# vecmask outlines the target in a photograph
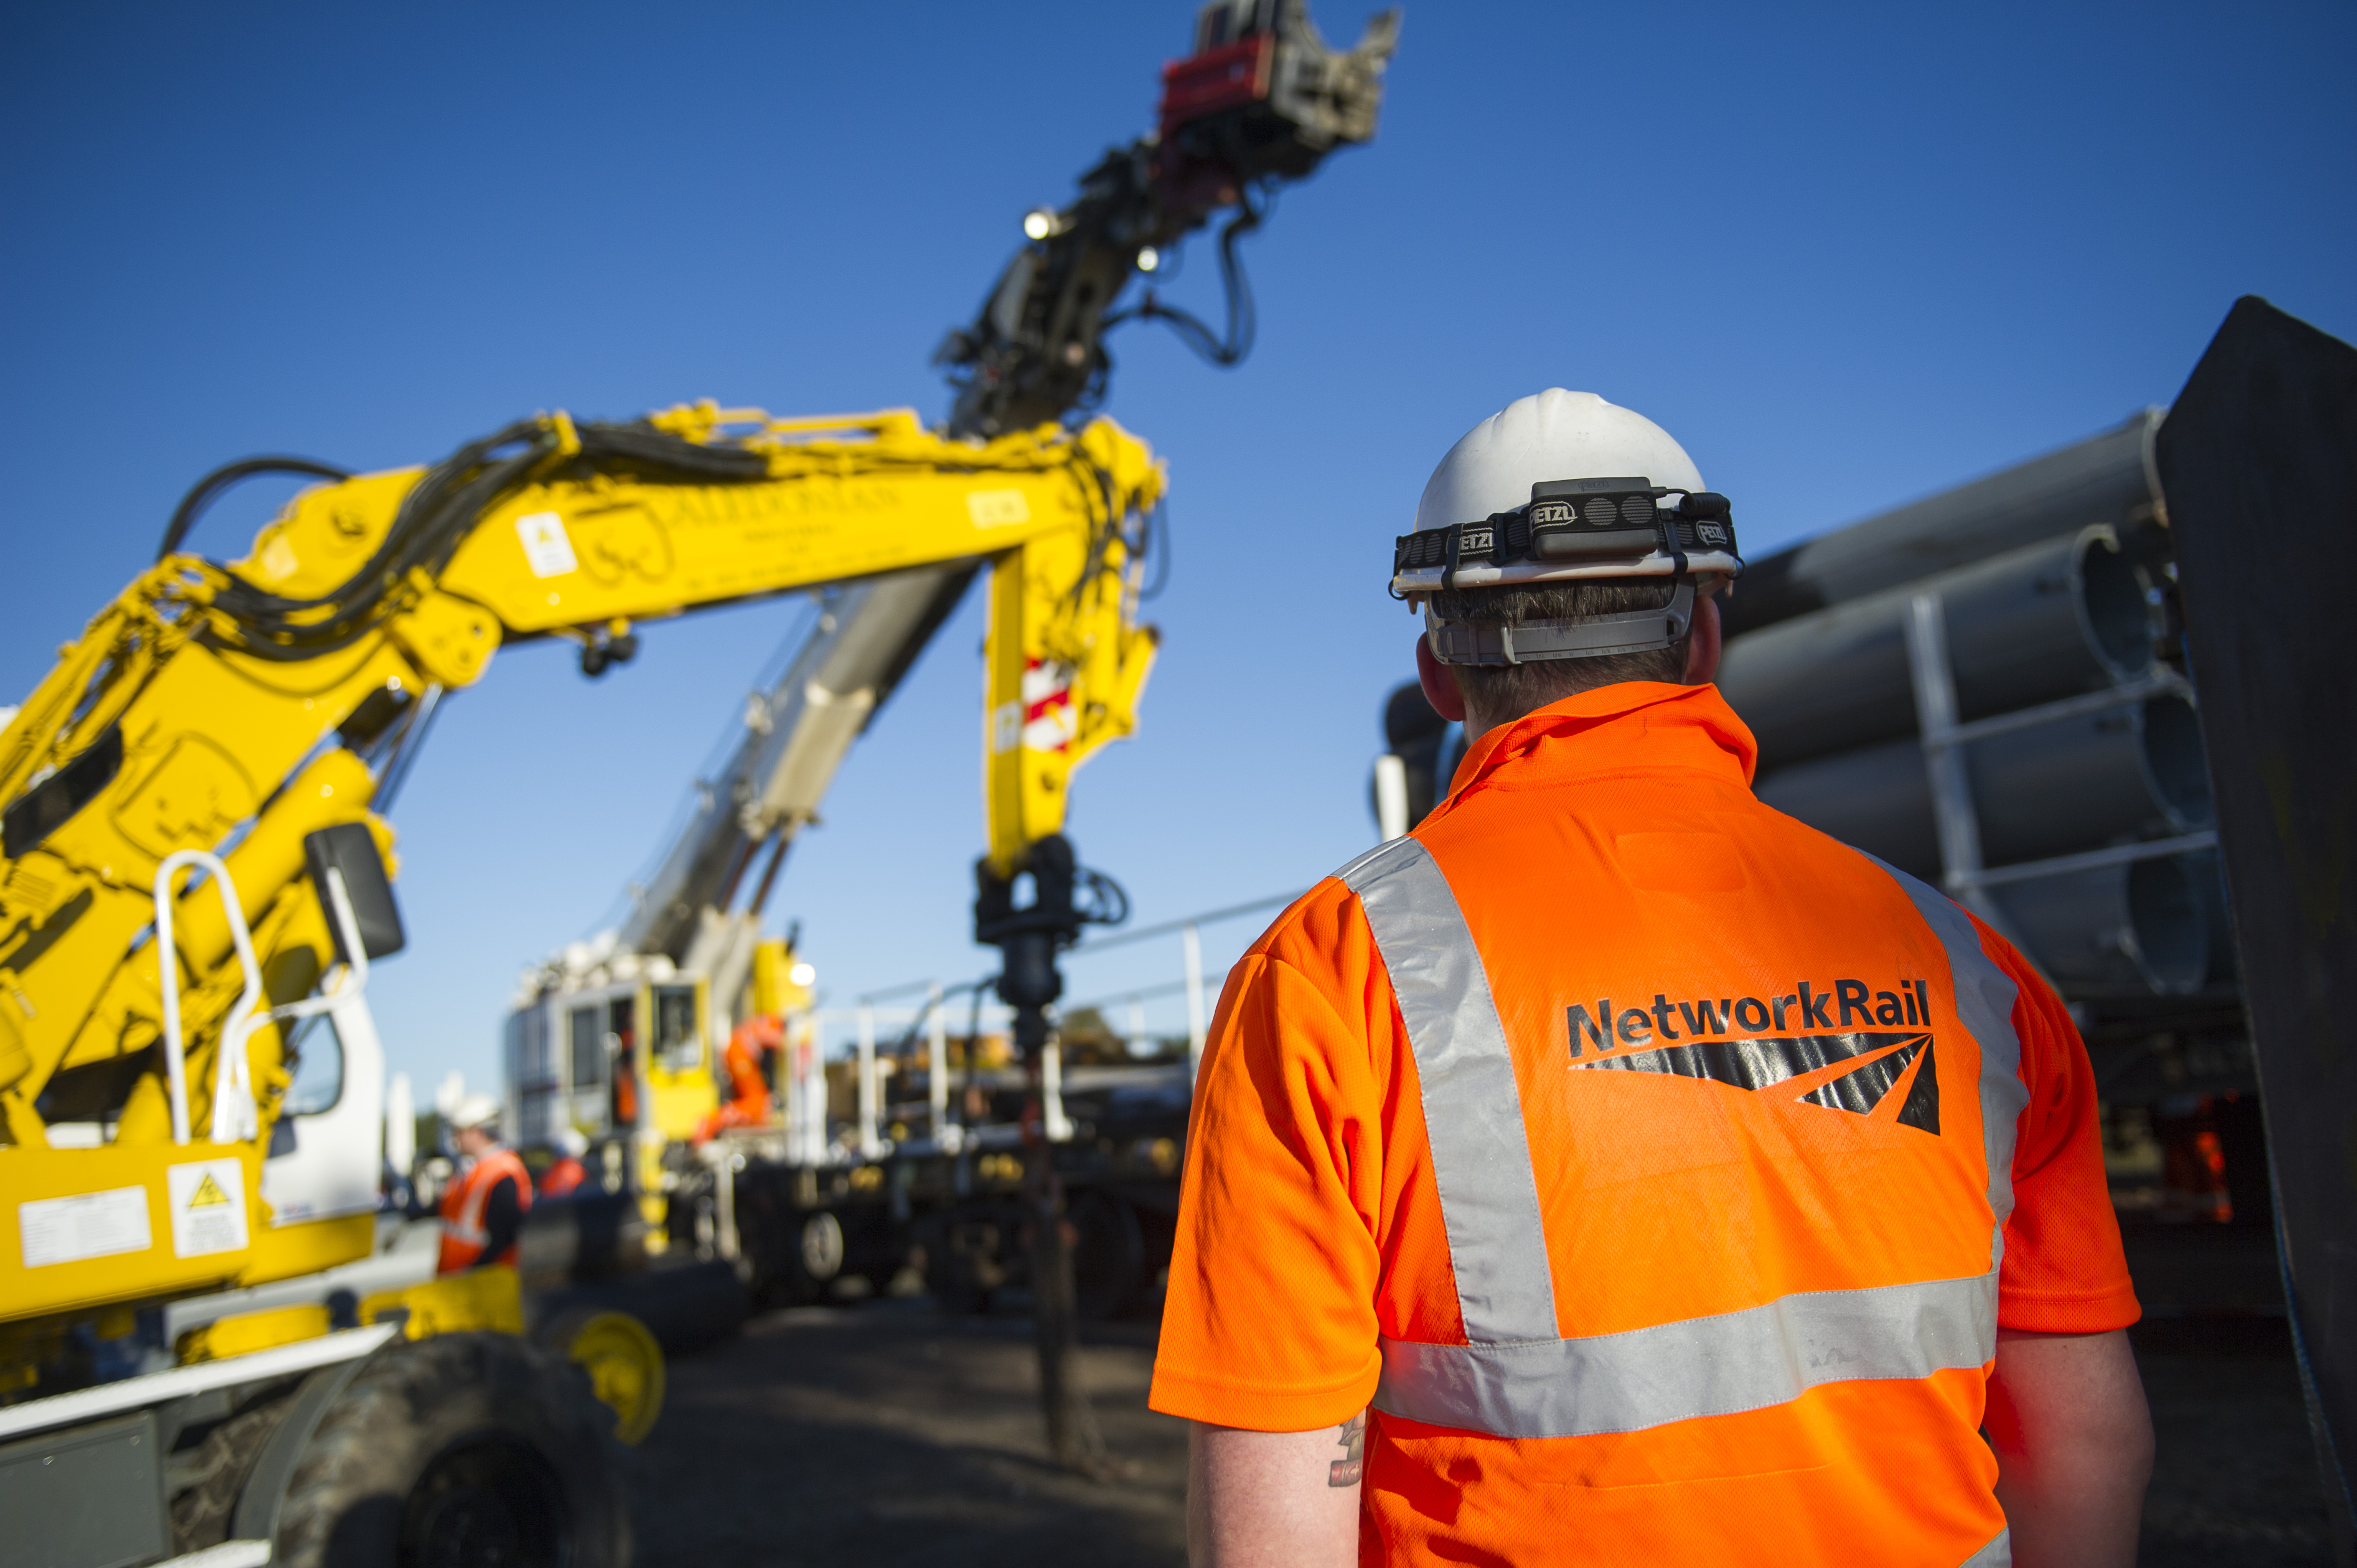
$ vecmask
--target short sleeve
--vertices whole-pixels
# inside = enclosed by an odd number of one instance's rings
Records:
[[[1345,1421],[1370,1402],[1381,1370],[1375,1302],[1380,1267],[1375,1235],[1380,1199],[1380,1110],[1362,1030],[1351,1027],[1327,984],[1268,950],[1266,938],[1229,976],[1201,1065],[1189,1140],[1178,1221],[1150,1399],[1153,1410],[1216,1424],[1272,1432],[1307,1431]]]
[[[2013,1166],[2014,1210],[2005,1228],[1998,1316],[2002,1326],[2031,1332],[2088,1334],[2125,1328],[2141,1316],[2125,1259],[2103,1159],[2093,1065],[2064,1005],[2041,978],[2004,940],[1984,931],[1984,947],[2020,988],[2012,1018],[2021,1045],[2019,1075],[2030,1096],[2018,1118]]]

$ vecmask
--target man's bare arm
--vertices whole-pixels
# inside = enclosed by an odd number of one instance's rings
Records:
[[[1299,1433],[1262,1433],[1195,1423],[1191,1425],[1188,1524],[1189,1562],[1196,1568],[1348,1568],[1357,1561],[1364,1413],[1337,1426]]]
[[[1984,1427],[2000,1465],[1996,1494],[2008,1520],[2016,1568],[2129,1568],[2135,1560],[2142,1504],[2152,1467],[2153,1434],[2140,1378],[2124,1331],[2087,1336],[2042,1334],[2000,1329]]]

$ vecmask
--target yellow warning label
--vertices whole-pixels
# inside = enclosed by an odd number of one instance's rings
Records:
[[[239,1158],[215,1158],[167,1166],[166,1176],[175,1256],[183,1258],[244,1251],[250,1243],[245,1198],[247,1178]]]

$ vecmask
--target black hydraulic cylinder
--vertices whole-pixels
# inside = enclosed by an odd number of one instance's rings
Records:
[[[1916,593],[1940,595],[1961,716],[1969,722],[2130,681],[2149,671],[2161,625],[2138,574],[2105,528],[2093,527],[1881,591],[1730,639],[1717,683],[1760,743],[1762,771],[1917,732],[1917,720],[1905,631]]]

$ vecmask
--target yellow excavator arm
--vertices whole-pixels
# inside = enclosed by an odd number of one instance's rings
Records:
[[[1060,828],[1068,773],[1105,743],[1129,734],[1156,639],[1135,621],[1135,574],[1145,526],[1162,493],[1162,473],[1145,446],[1106,419],[1071,434],[1053,424],[982,443],[953,440],[924,429],[911,411],[788,421],[704,404],[657,413],[639,427],[577,427],[562,413],[534,422],[534,438],[550,448],[523,482],[482,512],[439,573],[407,583],[391,632],[425,680],[452,688],[471,684],[497,645],[544,634],[576,638],[590,650],[615,646],[637,623],[703,607],[914,567],[986,561],[994,571],[988,657],[987,764],[990,860],[1005,874],[1020,867],[1029,844]],[[406,469],[314,490],[263,532],[237,575],[283,598],[330,602],[376,554],[425,474]],[[332,614],[286,615],[278,638],[300,647]]]
[[[363,823],[389,865],[392,832],[369,809],[388,757],[433,699],[481,680],[503,643],[556,635],[582,643],[586,660],[626,656],[640,621],[915,566],[973,563],[991,568],[985,771],[991,865],[1006,876],[1062,822],[1069,773],[1097,748],[1130,732],[1157,639],[1135,618],[1138,566],[1165,479],[1147,447],[1107,420],[963,442],[927,432],[910,412],[786,422],[705,404],[612,426],[550,415],[520,424],[436,467],[363,476],[307,489],[258,535],[250,556],[225,566],[176,553],[140,576],[87,628],[0,736],[0,800],[9,800],[0,875],[0,1137],[10,1197],[88,1192],[91,1155],[124,1161],[126,1179],[214,1127],[217,1091],[252,1096],[231,1155],[254,1164],[287,1080],[275,1026],[252,1028],[243,1079],[221,1070],[218,1046],[252,1007],[284,1006],[313,993],[339,951],[305,844],[320,829]],[[103,1259],[28,1270],[13,1245],[0,1252],[0,1321],[123,1296]],[[156,877],[167,855],[220,849],[264,983],[253,1004],[219,888]],[[41,1104],[90,1106],[113,1123],[103,1149],[51,1149]],[[171,1073],[156,930],[159,898],[169,900],[182,1063]],[[233,1275],[246,1283],[334,1261],[290,1254],[282,1267],[246,1258]],[[146,1277],[151,1291],[206,1278],[201,1256],[180,1281]]]

